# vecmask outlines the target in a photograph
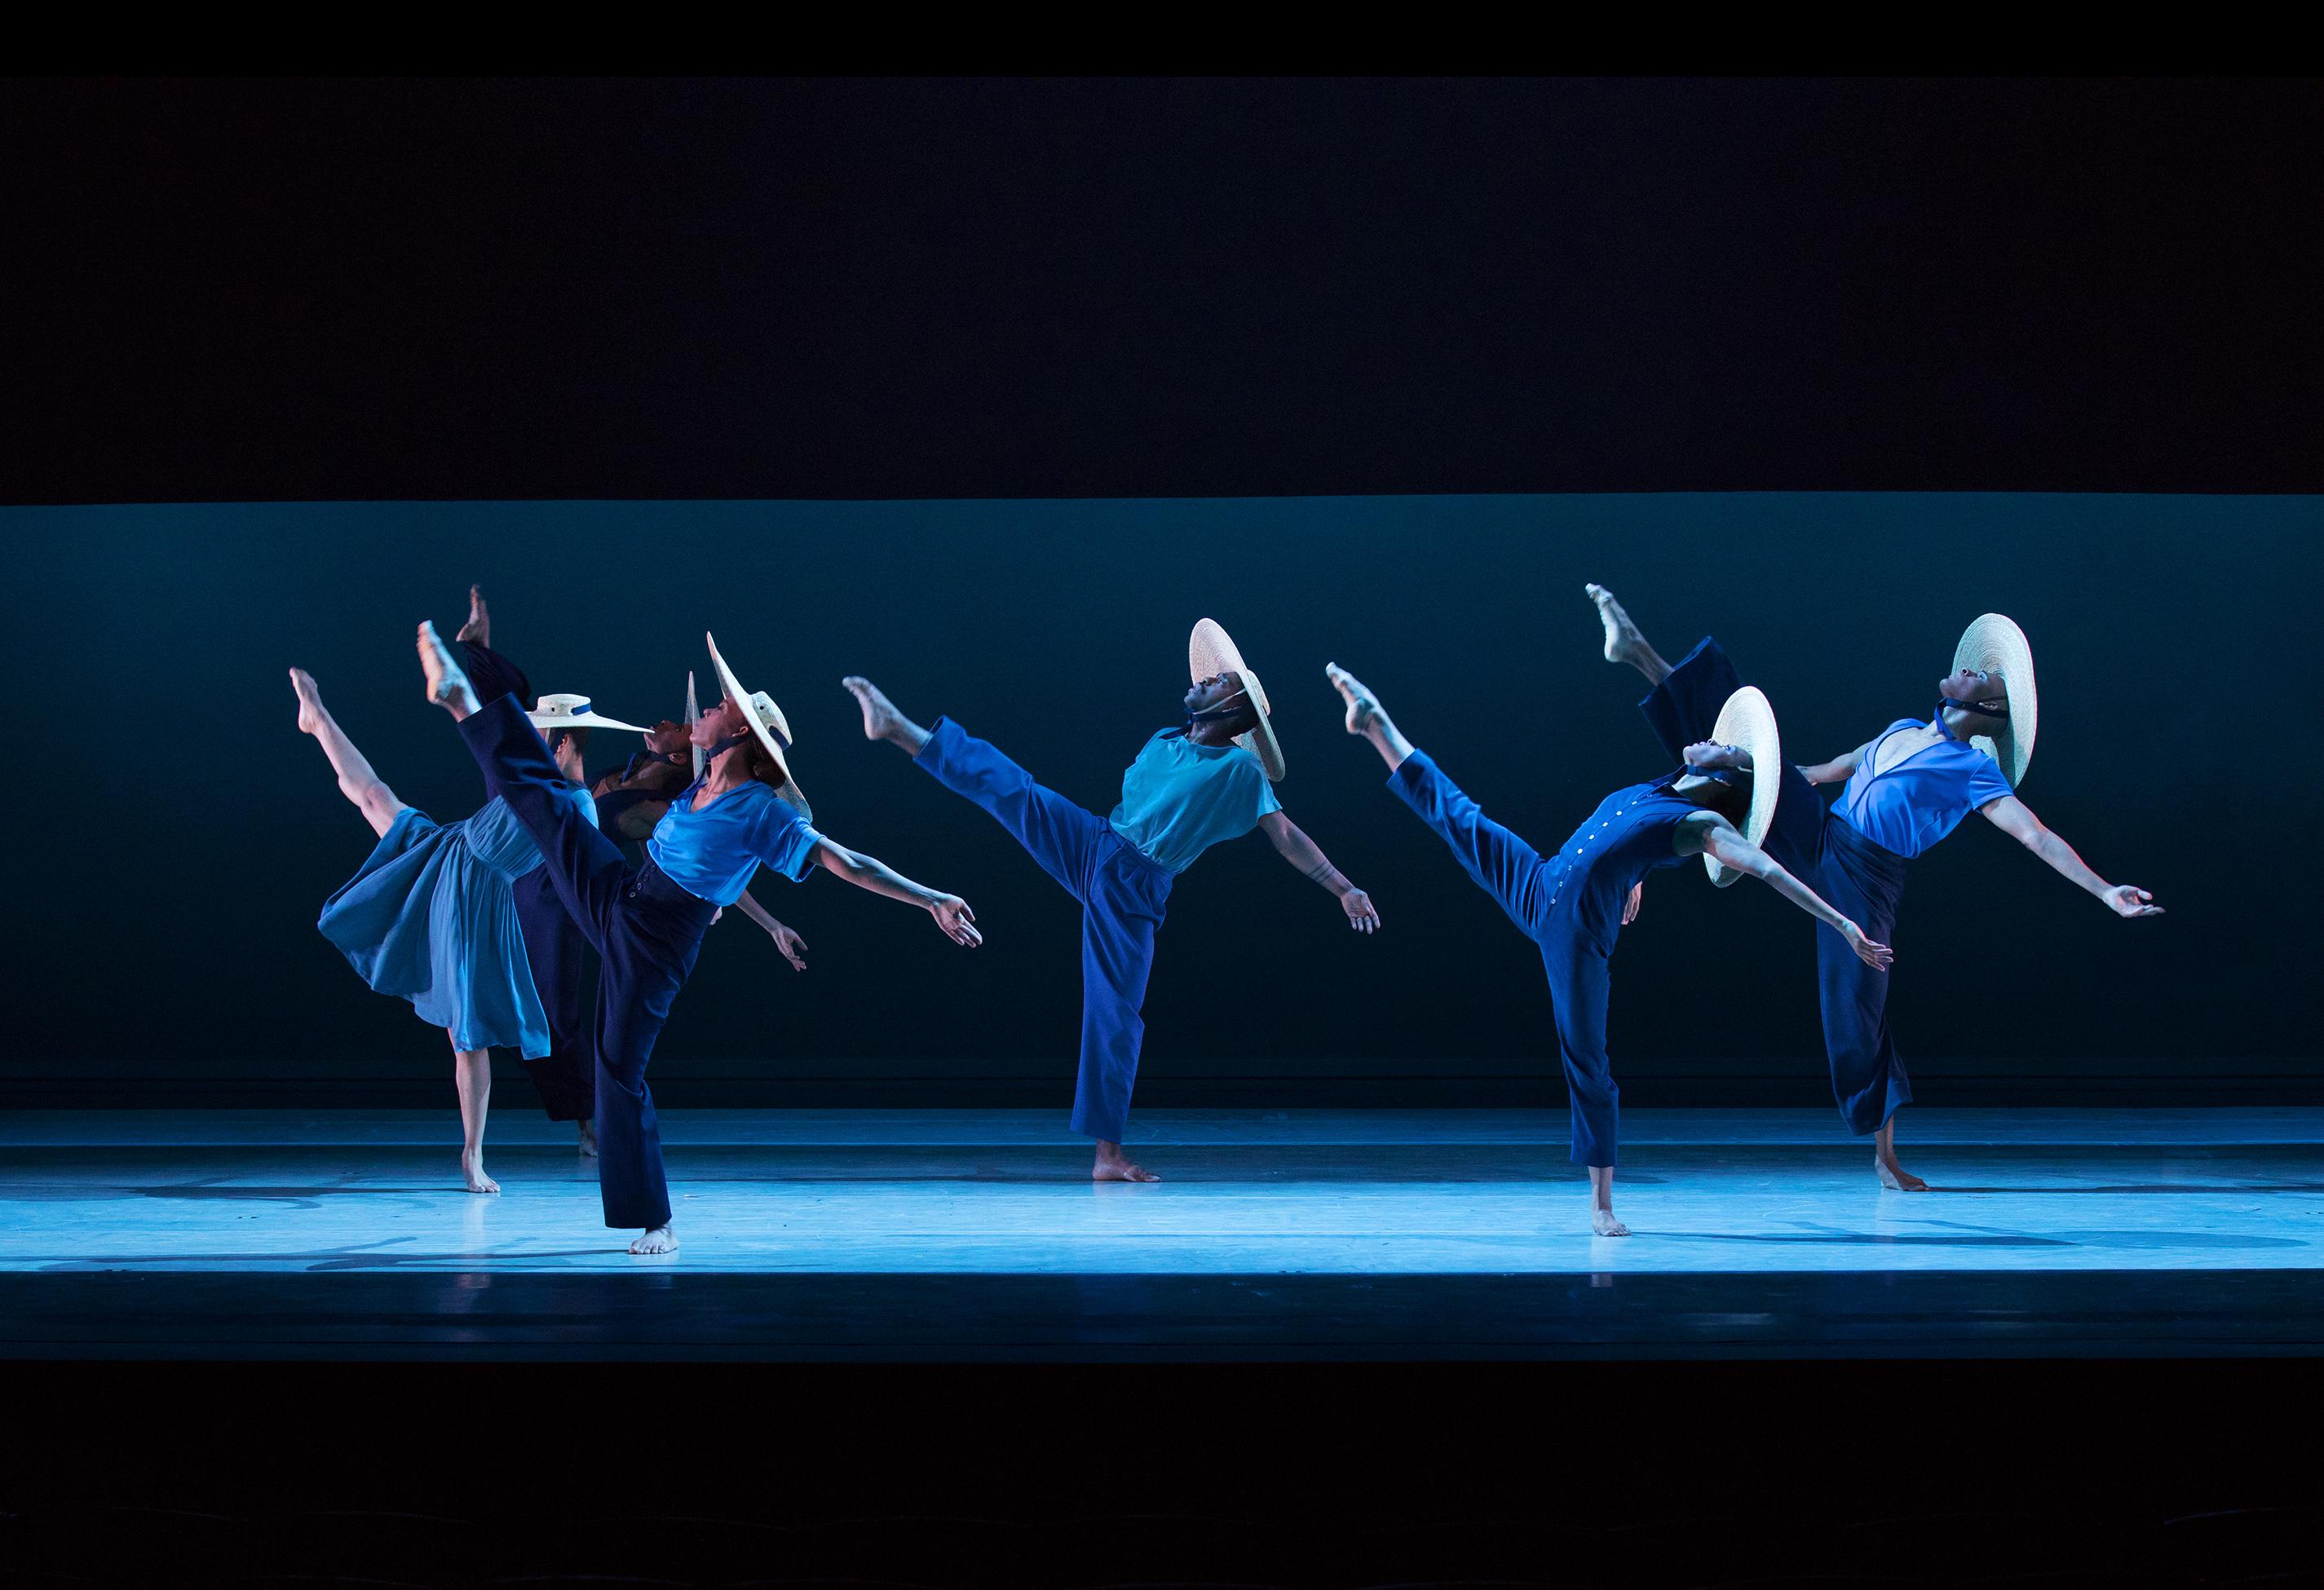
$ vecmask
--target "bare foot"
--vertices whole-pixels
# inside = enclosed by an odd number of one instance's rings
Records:
[[[1625,1237],[1631,1235],[1629,1228],[1617,1218],[1610,1209],[1593,1207],[1591,1213],[1591,1228],[1594,1236],[1609,1237]]]
[[[916,757],[928,740],[928,731],[905,717],[875,685],[859,675],[844,676],[841,683],[856,699],[863,715],[863,727],[867,740],[890,741]]]
[[[471,584],[469,594],[470,611],[467,622],[456,633],[456,640],[461,642],[473,641],[481,646],[490,647],[490,620],[488,609],[479,585]]]
[[[679,1245],[670,1225],[665,1225],[644,1232],[629,1245],[628,1251],[633,1255],[655,1255],[674,1252]]]
[[[843,677],[842,684],[855,698],[862,712],[864,732],[868,740],[879,740],[892,738],[903,721],[901,714],[880,689],[860,675]]]
[[[467,678],[441,639],[431,620],[423,620],[418,627],[416,644],[426,683],[426,698],[432,703],[445,706],[458,721],[476,711],[480,704]]]
[[[1344,723],[1347,733],[1365,734],[1375,718],[1384,716],[1376,695],[1347,671],[1334,663],[1326,665],[1327,677],[1347,703]]]
[[[502,1190],[499,1183],[484,1172],[481,1151],[472,1152],[464,1150],[461,1155],[461,1166],[466,1183],[466,1191],[476,1194],[498,1194]]]
[[[1929,1184],[1923,1179],[1904,1171],[1892,1153],[1884,1156],[1876,1153],[1876,1173],[1883,1189],[1912,1192],[1928,1190]]]
[[[598,1157],[598,1145],[593,1120],[584,1120],[578,1123],[578,1154],[584,1158],[594,1159]]]
[[[1655,655],[1637,626],[1610,591],[1594,583],[1584,585],[1586,593],[1596,605],[1605,631],[1603,655],[1609,662],[1626,663],[1645,669],[1646,658]]]
[[[292,666],[288,673],[299,703],[297,726],[300,731],[312,735],[318,732],[325,718],[325,712],[315,681],[305,670]]]
[[[1160,1177],[1130,1161],[1124,1153],[1119,1144],[1099,1141],[1091,1179],[1101,1181],[1157,1182]]]

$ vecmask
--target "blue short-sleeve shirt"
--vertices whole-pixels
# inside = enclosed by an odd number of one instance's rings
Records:
[[[1873,771],[1881,742],[1895,733],[1925,726],[1916,720],[1900,720],[1888,726],[1868,749],[1833,807],[1834,813],[1859,833],[1905,859],[1916,856],[1949,834],[1969,813],[2015,793],[1994,758],[1968,741],[1954,738],[1938,717],[1933,723],[1945,738],[1878,774]]]
[[[1184,871],[1207,847],[1250,832],[1264,815],[1282,809],[1256,753],[1238,744],[1217,747],[1194,744],[1180,729],[1155,733],[1124,774],[1121,798],[1110,818],[1111,829],[1149,859],[1173,874]]]
[[[819,834],[769,786],[757,781],[736,787],[697,811],[692,805],[699,780],[672,800],[648,843],[648,855],[665,875],[690,893],[720,907],[733,904],[743,894],[756,868],[762,865],[794,881],[803,880],[812,869]]]

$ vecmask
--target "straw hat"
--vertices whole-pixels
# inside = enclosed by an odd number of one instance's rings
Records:
[[[2030,643],[2020,627],[2006,616],[1991,612],[1978,617],[1965,631],[1957,647],[1952,667],[1990,672],[2006,685],[2010,716],[1999,737],[1971,736],[1971,743],[1993,756],[2013,788],[2021,783],[2033,754],[2038,725],[2038,700]]]
[[[764,691],[746,692],[721,656],[713,636],[706,634],[710,655],[726,698],[738,703],[755,737],[772,758],[783,781],[776,793],[810,818],[811,810],[788,764],[787,750],[793,740],[786,719],[770,694]]]
[[[534,709],[527,714],[530,721],[540,731],[606,728],[643,733],[649,731],[641,727],[597,714],[589,697],[575,694],[556,694],[539,696]]]
[[[1270,782],[1282,780],[1286,773],[1285,759],[1271,724],[1271,706],[1259,677],[1244,661],[1233,640],[1215,620],[1204,617],[1193,629],[1189,645],[1191,681],[1197,683],[1213,676],[1230,672],[1238,676],[1259,717],[1255,730],[1232,736],[1234,741],[1257,754]]]
[[[1756,846],[1763,842],[1772,823],[1782,786],[1782,750],[1776,720],[1766,696],[1755,686],[1744,686],[1732,694],[1722,707],[1710,738],[1716,742],[1736,746],[1750,754],[1753,766],[1749,806],[1741,828],[1746,838]],[[1724,866],[1706,853],[1703,859],[1713,885],[1727,887],[1745,875]]]

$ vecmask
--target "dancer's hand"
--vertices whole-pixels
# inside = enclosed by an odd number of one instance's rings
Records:
[[[1381,918],[1364,890],[1351,887],[1339,899],[1351,928],[1361,933],[1370,933],[1378,930],[1381,924]]]
[[[2137,918],[2161,914],[2163,908],[2152,904],[2153,896],[2149,892],[2132,885],[2111,886],[2101,897],[2119,915],[2126,918]]]
[[[768,924],[766,928],[779,951],[795,970],[802,971],[807,968],[802,955],[806,948],[803,940],[796,932],[777,920]]]
[[[1641,908],[1643,897],[1643,881],[1634,885],[1627,898],[1620,920],[1620,925],[1627,926],[1635,921]]]
[[[928,908],[942,931],[955,942],[965,947],[974,947],[982,942],[981,931],[975,926],[973,912],[965,902],[958,896],[941,894],[929,903]]]
[[[1886,970],[1893,962],[1893,951],[1887,945],[1870,940],[1857,924],[1850,920],[1844,923],[1843,935],[1851,949],[1864,963],[1876,970]]]

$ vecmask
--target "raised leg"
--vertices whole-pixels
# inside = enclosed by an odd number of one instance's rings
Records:
[[[1596,584],[1586,584],[1585,591],[1596,607],[1605,632],[1603,654],[1609,662],[1626,663],[1635,667],[1653,685],[1658,684],[1671,673],[1670,666],[1657,654],[1610,591]]]
[[[1326,676],[1346,704],[1343,722],[1348,733],[1362,736],[1373,744],[1392,773],[1415,751],[1411,742],[1399,731],[1373,692],[1333,662],[1326,666]]]
[[[1529,936],[1538,937],[1549,892],[1542,883],[1543,858],[1522,839],[1484,815],[1480,806],[1441,772],[1427,753],[1415,749],[1398,764],[1388,786],[1444,841],[1469,876],[1499,903],[1514,924]]]
[[[491,1090],[490,1051],[455,1049],[456,1081],[459,1100],[464,1138],[460,1162],[467,1192],[492,1195],[502,1191],[499,1183],[484,1172],[483,1145]]]
[[[864,731],[868,740],[891,742],[909,755],[917,758],[929,738],[929,731],[904,717],[879,688],[862,676],[846,676],[842,685],[854,696],[862,712]]]
[[[1112,832],[1106,821],[1034,780],[1028,773],[991,744],[968,735],[949,719],[940,718],[915,758],[916,763],[947,787],[984,809],[1012,834],[1038,864],[1071,893],[1086,904],[1093,866]]]
[[[293,667],[288,671],[299,704],[297,727],[317,739],[336,773],[340,792],[359,809],[378,837],[383,837],[405,805],[374,772],[370,764],[342,731],[321,701],[316,682],[305,670]]]
[[[484,776],[488,792],[504,801],[531,835],[543,859],[549,886],[591,945],[603,953],[628,873],[620,851],[576,805],[548,749],[512,696],[503,696],[461,715],[460,731]],[[457,688],[465,694],[469,688],[462,676]]]

